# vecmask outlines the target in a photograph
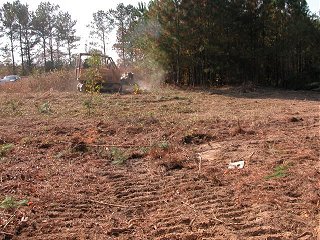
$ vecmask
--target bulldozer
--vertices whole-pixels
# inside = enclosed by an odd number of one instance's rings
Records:
[[[81,92],[85,92],[89,90],[90,84],[94,84],[94,89],[98,89],[101,92],[122,92],[123,86],[125,84],[130,84],[133,80],[133,73],[127,74],[121,74],[119,69],[116,65],[111,57],[106,55],[94,53],[80,53],[76,61],[76,78],[78,81],[77,89]],[[90,64],[90,58],[92,58],[95,57],[100,62],[97,64],[98,68],[98,76],[96,76],[93,83],[91,78],[89,72],[91,67]]]

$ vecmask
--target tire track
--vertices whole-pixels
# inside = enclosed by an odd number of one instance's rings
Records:
[[[143,218],[135,227],[136,231],[143,231],[145,235],[148,239],[212,239],[251,239],[259,238],[263,239],[283,237],[278,229],[265,225],[257,220],[255,216],[259,212],[257,209],[249,207],[240,207],[236,205],[233,197],[233,193],[228,190],[227,186],[216,186],[215,183],[209,180],[198,180],[184,170],[171,172],[167,175],[150,178],[149,174],[132,175],[118,174],[122,177],[109,179],[118,202],[130,206],[139,208],[135,215],[139,218]],[[126,213],[127,221],[131,221],[127,210],[122,210]]]
[[[72,203],[69,203],[73,201],[65,201],[66,203],[57,203],[46,206],[46,212],[39,218],[31,224],[29,233],[31,239],[64,239],[67,235],[69,239],[79,239],[79,232],[85,236],[87,234],[91,234],[97,230],[98,226],[97,222],[99,223],[103,222],[103,212],[105,212],[105,206],[94,204],[86,200],[76,200]],[[36,227],[40,224],[40,228]],[[39,238],[37,236],[42,236]]]
[[[88,225],[81,222],[82,215],[92,223],[99,223],[101,226],[95,226],[96,232],[114,239],[140,239],[141,235],[146,237],[141,239],[156,239],[160,240],[171,239],[260,239],[290,239],[293,234],[283,233],[263,215],[273,210],[253,206],[241,206],[236,203],[234,193],[227,186],[208,179],[196,178],[192,169],[171,170],[163,175],[151,175],[146,172],[138,174],[133,174],[127,170],[119,168],[104,176],[104,181],[109,184],[109,190],[100,194],[96,198],[102,201],[125,206],[124,208],[91,204],[84,201],[73,204],[48,208],[48,215],[52,221],[60,223],[55,229],[70,234],[85,229],[90,232]],[[54,236],[58,236],[59,232],[47,231]],[[111,218],[104,218],[111,213]],[[47,239],[54,239],[49,234]],[[295,203],[294,198],[289,204]],[[64,213],[65,208],[69,211]],[[203,167],[210,167],[209,164]]]

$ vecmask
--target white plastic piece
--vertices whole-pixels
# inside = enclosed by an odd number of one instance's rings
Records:
[[[84,87],[83,84],[79,83],[77,85],[77,89],[79,92],[83,92],[84,91]]]
[[[235,168],[240,169],[244,168],[244,165],[245,163],[242,159],[241,161],[235,162],[233,162],[229,163],[228,169],[237,169]]]

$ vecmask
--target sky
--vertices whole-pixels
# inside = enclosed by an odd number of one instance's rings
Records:
[[[112,8],[114,9],[118,4],[122,2],[126,5],[131,4],[137,6],[139,2],[149,2],[149,0],[90,0],[88,1],[72,0],[20,0],[21,3],[26,3],[30,6],[30,10],[35,10],[40,3],[48,1],[53,4],[56,4],[60,6],[60,10],[64,12],[69,12],[74,20],[77,20],[77,24],[76,27],[77,31],[77,35],[81,37],[81,42],[79,47],[79,51],[84,51],[86,42],[88,39],[89,33],[89,29],[85,27],[91,22],[93,13],[99,10],[107,10]],[[320,0],[307,0],[309,7],[311,12],[320,14]],[[116,52],[111,48],[116,39],[114,31],[110,36],[109,41],[110,43],[107,50],[108,54],[114,58],[118,58]],[[13,2],[13,0],[0,0],[0,6],[7,2]]]
[[[309,6],[311,12],[320,14],[320,0],[307,0],[307,2]]]
[[[130,4],[136,6],[138,5],[138,2],[150,2],[147,0],[91,0],[87,1],[73,0],[20,0],[20,2],[24,4],[27,3],[31,11],[36,10],[37,6],[42,2],[48,2],[48,1],[52,4],[56,4],[60,6],[60,10],[64,12],[69,12],[73,20],[77,20],[77,24],[76,26],[77,32],[77,36],[81,37],[80,45],[78,49],[79,52],[84,52],[86,42],[89,41],[89,30],[86,26],[92,21],[92,17],[93,13],[99,10],[115,9],[119,3],[123,3],[126,5]],[[112,48],[112,46],[116,40],[115,31],[110,36],[109,40],[110,44],[108,46],[107,50],[107,54],[111,56],[116,59],[118,58],[116,52]],[[7,2],[14,2],[14,0],[0,0],[0,6]]]

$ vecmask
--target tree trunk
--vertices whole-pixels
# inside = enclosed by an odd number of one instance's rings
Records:
[[[22,30],[20,25],[19,29],[20,27],[19,31],[19,35],[20,47],[21,61],[22,71],[22,75],[25,75],[24,59],[23,43],[22,42]]]
[[[54,65],[53,62],[54,64],[53,51],[53,42],[52,35],[49,39],[49,43],[50,53],[50,58],[52,66]]]
[[[56,54],[56,59],[58,62],[59,65],[60,59],[60,41],[58,40],[56,40],[56,49],[57,53]]]
[[[102,34],[103,48],[103,54],[106,55],[106,47],[105,38],[105,34],[104,30]]]
[[[28,32],[26,29],[25,36],[25,43],[26,55],[27,59],[28,73],[30,73],[32,67],[31,64],[31,58],[30,47],[30,43],[28,33]]]
[[[46,70],[46,42],[44,36],[43,39],[43,51],[44,63],[44,67]]]
[[[123,66],[126,66],[125,57],[125,53],[124,38],[124,24],[122,20],[121,25],[121,34],[122,48],[122,52]]]
[[[176,84],[178,85],[180,81],[180,51],[179,48],[177,53],[176,68]]]
[[[175,18],[176,22],[175,25],[176,29],[175,29],[177,36],[177,54],[176,65],[177,63],[176,70],[177,68],[176,75],[176,84],[179,84],[180,82],[180,56],[181,52],[180,39],[180,25],[179,8],[179,4],[176,0],[175,2],[176,14]]]
[[[16,73],[15,61],[14,52],[14,47],[13,38],[13,34],[11,31],[10,36],[11,48],[12,64],[12,69],[13,73]]]
[[[68,47],[67,46],[68,50],[69,61],[69,65],[70,67],[72,63],[71,52],[71,48],[69,39],[67,43]]]

